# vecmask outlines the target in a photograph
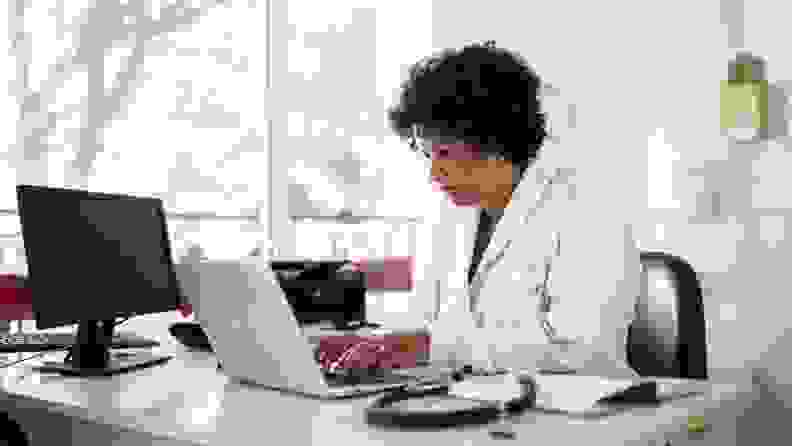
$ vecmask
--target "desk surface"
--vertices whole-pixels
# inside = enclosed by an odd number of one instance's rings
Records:
[[[334,401],[323,401],[236,383],[217,371],[213,355],[201,352],[190,352],[168,338],[167,323],[179,319],[174,313],[130,321],[124,328],[159,339],[163,344],[160,350],[176,356],[166,365],[108,378],[96,379],[71,378],[37,373],[31,367],[45,359],[59,358],[64,353],[52,353],[0,371],[0,402],[5,407],[15,407],[66,415],[70,418],[147,434],[182,444],[260,444],[263,439],[284,439],[290,444],[307,445],[339,440],[348,445],[367,444],[441,444],[458,445],[499,441],[490,438],[486,427],[424,432],[390,431],[368,426],[364,423],[363,410],[375,397]],[[679,431],[689,415],[706,415],[708,421],[718,419],[728,420],[713,428],[728,429],[735,416],[751,403],[753,396],[751,386],[726,383],[693,383],[670,380],[660,386],[665,391],[691,385],[703,391],[702,395],[672,401],[659,408],[642,408],[605,418],[589,420],[571,418],[564,415],[529,412],[516,420],[515,429],[520,438],[553,439],[553,444],[580,444],[593,438],[617,438],[619,444],[647,444],[647,432],[663,436],[665,431]],[[733,415],[715,418],[715,412],[727,410]]]

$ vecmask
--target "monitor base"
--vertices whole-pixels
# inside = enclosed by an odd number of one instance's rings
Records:
[[[172,359],[172,356],[164,355],[156,355],[150,352],[145,351],[141,352],[128,353],[128,357],[126,352],[116,356],[112,355],[106,367],[98,368],[82,368],[75,365],[70,361],[62,362],[45,362],[43,365],[36,367],[36,370],[47,373],[58,373],[69,376],[79,376],[83,377],[102,376],[111,376],[125,373],[162,364]]]

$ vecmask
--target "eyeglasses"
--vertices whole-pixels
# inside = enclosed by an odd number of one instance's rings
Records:
[[[408,143],[411,149],[422,156],[422,158],[430,161],[433,159],[431,146],[433,142],[440,142],[441,138],[448,141],[444,144],[458,144],[463,143],[460,139],[452,137],[432,137],[432,143],[429,139],[422,135],[421,127],[417,125],[413,125],[408,141]],[[503,156],[495,154],[483,154],[480,158],[481,160],[490,161],[502,161],[506,159]]]
[[[427,145],[424,141],[421,130],[420,126],[413,124],[409,140],[409,144],[411,149],[425,158],[431,161],[432,157],[431,150],[431,146],[427,147]]]
[[[420,156],[422,160],[431,161],[432,157],[431,152],[423,147],[426,147],[415,138],[411,136],[409,143],[412,150]]]

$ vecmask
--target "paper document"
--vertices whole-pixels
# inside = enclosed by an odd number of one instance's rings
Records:
[[[537,394],[536,407],[545,409],[570,413],[579,413],[588,411],[594,408],[599,400],[622,392],[639,383],[638,381],[628,380],[616,380],[593,376],[563,375],[539,375],[534,377],[537,383]]]
[[[508,402],[520,398],[522,394],[522,386],[515,375],[507,374],[506,375],[484,376],[478,376],[467,378],[463,382],[454,383],[449,390],[449,394],[460,397],[491,402]]]

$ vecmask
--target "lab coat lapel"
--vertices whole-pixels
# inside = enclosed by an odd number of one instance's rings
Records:
[[[549,197],[550,185],[548,181],[551,177],[551,170],[537,162],[534,166],[528,168],[524,174],[503,214],[501,220],[497,225],[491,241],[482,258],[470,287],[471,300],[477,300],[479,294],[489,270],[501,261],[504,256],[508,255],[509,246],[514,238],[519,236],[519,231],[524,230],[524,225],[544,204]]]
[[[476,234],[477,208],[460,208],[444,202],[440,221],[436,223],[432,240],[433,247],[432,252],[433,259],[431,263],[437,269],[435,273],[443,277],[442,281],[451,293],[464,295],[468,286],[467,275]]]

